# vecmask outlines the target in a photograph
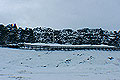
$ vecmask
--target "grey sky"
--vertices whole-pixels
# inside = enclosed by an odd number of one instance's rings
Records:
[[[110,30],[116,30],[120,29],[120,0],[0,0],[0,23],[6,24],[11,23],[16,23],[20,26],[24,27],[26,26],[30,27],[41,26],[51,27],[56,29],[69,28],[77,29],[85,27],[94,28],[102,27],[102,28]]]

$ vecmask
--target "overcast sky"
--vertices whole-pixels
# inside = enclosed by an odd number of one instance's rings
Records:
[[[11,23],[17,23],[18,26],[26,27],[25,26],[31,27],[42,26],[51,27],[57,29],[69,28],[78,29],[86,27],[92,28],[96,28],[100,27],[104,29],[113,30],[119,30],[120,28],[120,0],[0,0],[0,23],[6,24]]]

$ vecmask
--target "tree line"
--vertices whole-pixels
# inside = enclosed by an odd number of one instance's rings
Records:
[[[19,27],[15,24],[9,24],[5,26],[6,25],[0,24],[0,45],[10,44],[25,43],[52,43],[63,44],[80,45],[88,44],[95,45],[99,45],[103,44],[107,45],[120,47],[120,30],[118,31],[113,31],[103,30],[102,28],[96,29],[91,29],[87,28],[75,30],[71,29],[66,29],[58,30],[50,28],[47,28],[39,27],[31,29],[32,28],[27,28],[27,27],[24,29],[20,27]]]

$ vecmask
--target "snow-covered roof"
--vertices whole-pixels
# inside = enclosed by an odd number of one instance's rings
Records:
[[[30,45],[43,46],[59,46],[63,47],[61,46],[66,47],[113,47],[115,46],[103,45],[71,45],[59,44],[51,44],[39,43],[23,43],[26,45]]]

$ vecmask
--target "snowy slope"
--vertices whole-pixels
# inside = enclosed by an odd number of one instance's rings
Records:
[[[5,48],[0,48],[0,80],[102,80],[120,80],[120,52],[118,51],[98,51],[92,50],[86,51],[80,50],[82,51],[40,51],[28,50],[24,50]]]

